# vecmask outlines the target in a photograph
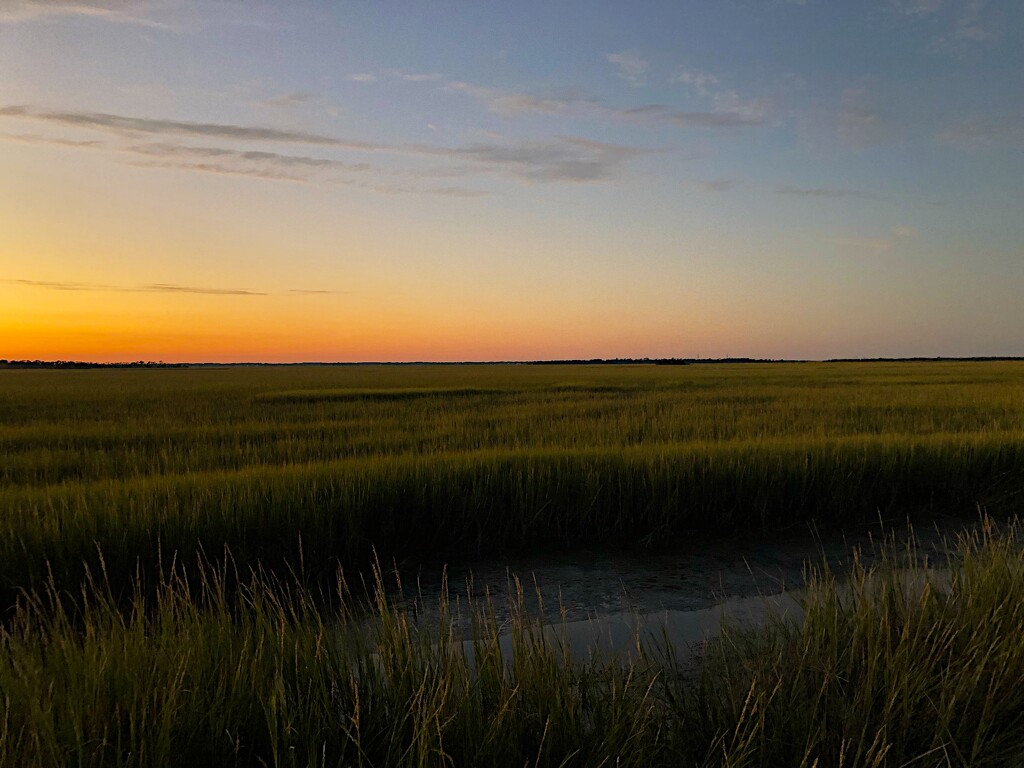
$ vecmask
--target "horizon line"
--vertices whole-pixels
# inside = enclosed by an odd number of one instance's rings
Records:
[[[104,362],[77,360],[9,359],[0,359],[0,368],[176,368],[199,367],[303,367],[389,366],[556,365],[672,365],[740,364],[749,363],[768,364],[809,363],[906,362],[997,362],[1024,361],[1024,355],[984,355],[980,356],[940,356],[805,358],[704,357],[584,358],[503,360],[477,360],[457,361],[453,360],[357,361],[209,361],[166,362],[161,360],[131,360]]]

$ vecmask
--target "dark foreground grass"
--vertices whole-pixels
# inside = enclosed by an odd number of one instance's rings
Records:
[[[100,546],[115,588],[125,588],[138,569],[154,574],[160,561],[203,550],[213,558],[227,545],[240,565],[287,571],[286,565],[312,579],[331,578],[337,565],[364,566],[375,551],[388,558],[459,556],[504,548],[569,547],[596,541],[667,539],[696,530],[778,529],[816,518],[828,523],[875,516],[880,511],[966,510],[983,498],[994,511],[1024,485],[1024,443],[1009,443],[1000,436],[934,436],[907,439],[848,438],[814,442],[783,440],[739,444],[603,450],[478,452],[474,454],[350,461],[216,473],[199,473],[1,493],[6,509],[0,532],[0,574],[8,587],[39,584],[49,576],[64,587],[81,582],[85,563],[97,569]]]
[[[130,592],[136,571],[152,576],[176,555],[190,562],[199,551],[214,560],[227,545],[239,565],[330,580],[339,564],[351,572],[373,560],[456,558],[512,549],[661,541],[697,531],[775,530],[813,519],[825,524],[934,511],[1016,508],[1024,485],[1024,363],[824,364],[708,366],[538,366],[98,371],[0,371],[0,604],[9,605],[19,589],[40,587],[47,578],[73,592],[102,549],[114,592]]]
[[[517,612],[510,628],[501,628],[482,605],[471,633],[473,663],[444,609],[439,624],[418,628],[404,611],[389,604],[380,590],[372,618],[330,612],[298,585],[258,574],[248,578],[242,601],[224,599],[224,573],[209,569],[188,580],[175,568],[160,586],[158,605],[125,612],[100,584],[85,587],[84,613],[69,617],[53,594],[36,593],[26,599],[0,637],[0,765],[27,766],[293,765],[298,766],[525,766],[1001,766],[1019,765],[1024,748],[1024,557],[1016,529],[1001,537],[988,528],[982,536],[963,540],[954,548],[951,578],[939,577],[893,553],[872,570],[856,569],[847,584],[824,572],[812,577],[803,598],[807,618],[800,626],[782,621],[757,631],[730,630],[706,647],[697,673],[682,660],[651,653],[629,664],[607,658],[573,666],[564,647],[540,630],[536,618]],[[507,629],[515,639],[513,660],[503,660],[497,637]]]

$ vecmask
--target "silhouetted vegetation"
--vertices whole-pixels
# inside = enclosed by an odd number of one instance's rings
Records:
[[[225,600],[225,570],[202,561],[188,568],[178,562],[161,577],[155,608],[136,595],[128,611],[98,574],[82,588],[83,604],[73,617],[50,586],[28,596],[0,635],[0,764],[13,766],[94,765],[471,766],[821,766],[1014,766],[1024,750],[1024,646],[1017,631],[1024,623],[1024,557],[1016,531],[1000,537],[989,530],[983,538],[964,539],[954,549],[950,575],[930,572],[914,553],[894,551],[870,570],[856,568],[847,583],[822,570],[812,574],[802,599],[803,621],[779,619],[760,629],[726,628],[693,663],[682,649],[645,644],[639,657],[596,656],[584,663],[572,661],[562,636],[514,602],[511,623],[499,624],[486,601],[459,608],[442,599],[438,622],[417,623],[412,612],[391,602],[379,578],[372,614],[353,614],[344,582],[338,581],[339,608],[330,612],[296,580],[248,574],[238,600]],[[472,630],[462,631],[453,611],[471,611]],[[511,638],[511,655],[503,651],[502,637]]]

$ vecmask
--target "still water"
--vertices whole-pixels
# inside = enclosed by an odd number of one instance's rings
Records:
[[[582,659],[594,653],[632,654],[640,641],[649,647],[666,641],[678,650],[690,650],[720,631],[723,621],[742,626],[762,625],[769,615],[799,622],[801,614],[799,598],[808,566],[825,567],[840,576],[851,568],[854,551],[865,565],[878,559],[881,541],[906,553],[909,542],[914,541],[914,559],[940,569],[946,561],[948,546],[958,534],[978,527],[978,521],[951,517],[910,528],[906,522],[821,531],[806,527],[781,534],[690,539],[643,550],[613,551],[592,550],[512,556],[448,566],[433,564],[397,572],[402,586],[393,594],[427,626],[436,625],[439,601],[446,589],[456,626],[468,630],[471,603],[478,605],[487,597],[498,620],[505,623],[511,616],[511,605],[520,600],[529,613],[543,615],[549,635],[565,641],[574,658]],[[511,637],[506,637],[503,650],[511,654]]]

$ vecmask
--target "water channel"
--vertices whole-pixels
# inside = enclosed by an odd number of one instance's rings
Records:
[[[518,600],[531,615],[543,615],[547,632],[565,641],[574,659],[583,659],[594,653],[632,654],[639,640],[650,644],[669,642],[676,650],[689,651],[720,631],[723,620],[740,626],[758,626],[770,615],[800,621],[799,596],[808,566],[827,567],[840,577],[851,568],[855,551],[861,562],[869,565],[880,556],[882,541],[904,553],[913,541],[913,559],[940,570],[946,562],[949,546],[958,534],[978,528],[978,519],[942,518],[910,527],[905,520],[823,531],[808,527],[771,535],[746,534],[661,543],[660,547],[619,551],[593,549],[511,556],[447,566],[438,563],[398,572],[403,586],[395,594],[424,626],[437,626],[439,601],[446,590],[456,627],[468,631],[472,603],[479,606],[486,595],[499,622],[507,623]],[[511,653],[511,637],[504,637],[503,652]]]

